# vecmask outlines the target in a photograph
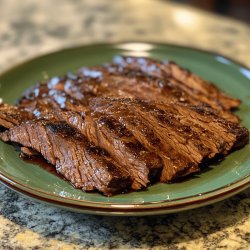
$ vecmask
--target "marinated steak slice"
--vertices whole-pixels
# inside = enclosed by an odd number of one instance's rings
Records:
[[[162,160],[158,157],[159,153],[157,150],[160,146],[158,141],[150,147],[144,147],[139,138],[132,133],[137,127],[127,129],[122,123],[118,121],[117,117],[110,115],[102,115],[101,113],[97,112],[82,114],[72,111],[66,111],[64,112],[57,112],[54,115],[57,119],[64,120],[69,124],[76,128],[90,140],[101,147],[107,150],[113,158],[129,172],[133,180],[132,189],[137,190],[146,187],[148,183],[159,179],[164,162],[169,161],[167,156],[163,155]],[[170,162],[167,170],[169,178],[165,182],[170,180],[173,176],[177,176],[175,169],[173,166],[173,162]],[[188,163],[179,162],[184,166],[180,166],[184,169]],[[141,131],[146,131],[144,126]],[[186,174],[182,171],[182,177]],[[190,173],[192,172],[190,166],[187,167],[190,168]],[[181,173],[179,169],[177,173]],[[189,163],[191,165],[195,164]],[[152,143],[153,138],[151,140]]]
[[[142,187],[146,187],[150,181],[158,180],[163,166],[161,159],[154,153],[147,150],[133,135],[124,125],[117,120],[115,116],[107,115],[103,116],[99,114],[95,114],[90,117],[86,120],[92,120],[86,123],[88,133],[90,137],[95,137],[98,144],[99,145],[107,150],[113,158],[128,170],[134,181],[132,188],[136,190]],[[90,126],[90,129],[87,127]]]
[[[197,147],[197,154],[200,149],[202,156],[211,158],[215,155],[213,152],[208,154],[204,148],[205,147],[213,151],[217,148],[218,153],[226,154],[238,144],[239,135],[242,142],[246,144],[248,140],[248,130],[238,124],[233,123],[222,118],[212,109],[205,106],[194,106],[180,103],[164,102],[155,102],[142,100],[128,99],[112,99],[120,104],[119,105],[125,104],[129,109],[134,111],[138,116],[141,115],[150,125],[151,119],[152,119],[163,128],[171,128],[172,132],[176,130],[176,135],[179,134],[184,137],[188,135],[191,137],[186,143],[193,142],[193,147]],[[112,105],[106,105],[106,109],[109,110]],[[199,147],[198,141],[204,145]],[[205,142],[202,138],[203,135],[205,138]],[[212,143],[216,146],[213,150],[213,146]],[[189,129],[185,126],[191,127]],[[190,143],[190,150],[192,147]]]
[[[115,117],[115,119],[120,121],[123,126],[127,130],[146,148],[150,151],[154,152],[160,156],[164,164],[163,170],[161,176],[161,182],[168,182],[181,176],[187,175],[193,172],[197,172],[199,170],[198,165],[193,162],[169,144],[168,140],[166,141],[161,138],[161,136],[157,135],[150,125],[144,121],[141,117],[132,111],[123,103],[115,103],[115,101],[101,98],[97,98],[92,100],[90,106],[92,110],[92,116],[111,117]]]
[[[62,120],[74,127],[82,134],[88,138],[88,140],[105,149],[119,165],[129,173],[133,181],[132,189],[137,190],[147,186],[150,181],[158,180],[162,169],[162,161],[156,154],[147,150],[121,123],[110,116],[100,116],[97,114],[93,115],[88,112],[86,113],[81,113],[73,111],[60,111],[47,114],[55,119]]]
[[[225,94],[225,93],[221,91],[212,83],[206,81],[194,74],[188,70],[182,68],[175,63],[174,62],[170,62],[170,63],[164,65],[165,71],[175,78],[183,84],[190,88],[190,89],[195,90],[200,92],[200,95],[205,95],[210,97],[210,99],[214,98],[215,99],[219,101],[219,102],[223,107],[223,108],[228,110],[236,108],[240,105],[240,100],[229,96]]]
[[[233,150],[235,150],[245,146],[249,141],[249,132],[247,128],[243,127],[239,124],[234,123],[222,118],[212,109],[207,107],[191,106],[189,104],[188,108],[190,112],[191,108],[196,114],[194,115],[196,118],[198,113],[200,115],[199,122],[197,119],[196,122],[198,123],[203,120],[204,124],[209,124],[208,126],[210,130],[215,134],[213,135],[218,135],[222,138],[228,141],[225,148],[224,149],[223,153],[226,154]],[[234,137],[233,143],[231,148],[230,140],[229,138],[230,138]],[[212,124],[209,120],[209,118],[212,118],[214,122]]]
[[[220,156],[225,156],[233,150],[243,147],[249,140],[248,130],[240,126],[238,117],[230,111],[240,104],[239,100],[229,97],[212,84],[171,62],[161,62],[150,59],[130,57],[115,57],[114,63],[96,67],[82,67],[77,75],[69,74],[63,77],[53,77],[48,81],[37,85],[28,90],[15,106],[0,103],[0,129],[4,131],[0,135],[0,139],[21,144],[21,152],[29,156],[39,153],[49,162],[56,166],[57,171],[76,187],[87,191],[98,190],[108,196],[116,193],[120,193],[130,189],[138,190],[147,186],[160,178],[161,182],[171,182],[179,178],[199,171],[202,165]]]
[[[143,101],[143,105],[149,105],[151,109],[165,115],[168,114],[173,117],[172,121],[177,130],[181,131],[185,137],[188,134],[191,128],[194,141],[197,140],[203,143],[203,150],[204,146],[210,149],[212,152],[207,155],[202,157],[211,158],[218,154],[222,154],[226,155],[232,150],[238,147],[238,140],[240,140],[244,145],[248,143],[248,130],[240,125],[226,120],[218,116],[218,114],[214,112],[214,110],[210,108],[201,106],[193,106],[185,104],[177,103],[179,104],[167,103],[151,103]],[[197,144],[199,149],[201,145]],[[174,114],[179,114],[175,117]]]
[[[79,100],[73,98],[63,91],[58,88],[53,89],[49,89],[47,84],[42,83],[42,84],[36,86],[26,91],[26,94],[19,100],[18,107],[32,114],[36,117],[42,117],[46,114],[50,113],[51,111],[70,110],[79,111],[83,112],[87,109],[83,103]]]
[[[28,112],[17,107],[13,105],[5,104],[1,104],[0,107],[0,127],[2,127],[6,129],[8,129],[16,125],[19,125],[23,121],[29,120],[33,118],[33,115]]]
[[[56,119],[65,121],[76,128],[91,141],[95,144],[107,150],[114,159],[128,171],[133,180],[132,189],[137,190],[147,186],[150,180],[157,180],[162,169],[162,161],[155,153],[151,153],[138,142],[129,131],[124,132],[126,129],[117,121],[102,117],[92,117],[84,112],[88,109],[78,100],[74,99],[64,92],[61,91],[60,82],[54,83],[55,90],[50,90],[43,87],[42,85],[40,90],[35,92],[39,92],[38,98],[33,98],[34,89],[20,102],[20,107],[25,108],[27,104],[30,112],[35,113],[47,118],[50,117]],[[58,96],[62,96],[61,102],[58,102]],[[64,112],[61,110],[69,111],[71,112]],[[33,105],[29,105],[31,101]],[[63,104],[63,108],[61,108],[62,102]]]
[[[130,177],[122,169],[117,167],[106,151],[90,143],[72,127],[64,122],[56,122],[43,120],[25,122],[18,126],[12,128],[1,134],[1,139],[4,141],[10,141],[19,143],[24,146],[29,147],[41,153],[48,162],[56,166],[57,171],[61,174],[77,188],[81,188],[86,191],[94,190],[96,189],[107,195],[111,195],[117,192],[121,192],[129,188],[131,184]]]
[[[135,98],[158,101],[176,101],[198,105],[205,104],[217,110],[218,114],[226,119],[235,122],[239,121],[238,117],[222,106],[216,98],[211,98],[196,90],[190,88],[180,82],[176,79],[169,75],[160,77],[155,76],[139,70],[135,67],[127,68],[123,68],[116,65],[106,65],[106,67],[82,68],[80,71],[80,75],[83,79],[78,79],[78,87],[65,90],[71,95],[74,96],[75,90],[78,89],[76,93],[85,93],[86,89],[89,96],[89,91],[93,90],[92,97],[96,96],[123,97]],[[91,72],[99,72],[101,77],[97,78],[93,78]],[[73,81],[70,85],[74,85]]]
[[[217,106],[221,106],[227,110],[238,107],[240,104],[240,100],[234,98],[227,95],[216,87],[215,85],[202,79],[188,70],[182,68],[173,62],[162,62],[155,60],[147,58],[117,56],[114,59],[114,66],[118,66],[120,71],[125,70],[130,72],[134,70],[140,71],[144,73],[149,76],[154,76],[158,78],[168,79],[171,77],[178,80],[174,82],[185,90],[191,90],[190,95],[193,91],[193,94],[198,96],[199,98],[203,96],[208,100],[217,102]],[[110,65],[107,66],[110,67]],[[114,71],[114,69],[111,70]]]
[[[16,106],[7,104],[2,104],[4,105],[0,105],[0,133],[2,130],[4,131],[17,125],[19,125],[23,122],[30,120],[32,120],[34,118],[33,114],[22,109]],[[22,154],[28,156],[33,156],[38,154],[39,153],[29,148],[23,147],[20,148]]]
[[[155,148],[164,161],[164,168],[163,173],[175,166],[175,172],[165,174],[161,179],[164,181],[174,179],[178,172],[181,171],[181,175],[190,169],[190,172],[198,171],[198,165],[214,157],[219,154],[225,155],[238,146],[239,140],[241,146],[248,142],[248,133],[247,129],[243,128],[236,124],[232,123],[220,118],[213,113],[201,107],[195,111],[194,107],[189,105],[174,103],[162,103],[142,101],[143,100],[98,98],[92,100],[90,104],[91,108],[96,112],[100,112],[104,115],[109,115],[114,114],[135,136],[144,146],[152,150]]]
[[[67,80],[61,80],[57,78],[56,80],[51,79],[47,85],[47,90],[45,85],[38,91],[34,91],[30,93],[39,92],[40,104],[43,110],[43,101],[46,105],[50,104],[51,108],[44,111],[53,109],[57,106],[57,110],[61,109],[74,111],[87,110],[87,104],[82,101],[80,93],[84,96],[92,96],[90,99],[102,92],[104,87],[108,86],[113,96],[116,96],[115,89],[119,97],[119,92],[122,88],[122,97],[125,92],[131,92],[130,96],[135,95],[136,91],[134,86],[140,86],[136,88],[139,91],[136,93],[147,93],[148,95],[153,93],[153,91],[142,91],[141,86],[153,86],[150,90],[155,89],[159,92],[155,97],[159,97],[159,100],[166,102],[176,99],[180,96],[189,98],[187,94],[176,89],[171,89],[170,85],[164,85],[162,82],[154,79],[149,79],[142,80],[144,77],[139,77],[135,80],[121,76],[116,76],[115,80],[111,74],[110,81],[105,81],[104,73],[97,74],[98,71],[84,68],[83,80],[78,78],[77,82],[71,79]],[[214,133],[207,131],[203,137],[203,141],[200,141],[200,132],[203,127],[196,129],[190,130],[187,124],[183,131],[183,125],[181,128],[178,120],[174,122],[170,121],[176,125],[170,126],[165,124],[163,129],[161,125],[156,133],[165,141],[164,136],[166,136],[170,133],[174,140],[171,141],[171,147],[175,148],[179,143],[179,147],[184,151],[183,155],[188,159],[183,159],[180,163],[187,173],[194,171],[198,169],[197,164],[198,164],[205,159],[211,158],[218,154],[222,153],[221,145],[226,145],[226,142],[219,138],[215,138],[217,133],[213,136]],[[167,112],[167,114],[161,115],[162,110],[157,110],[158,114],[154,116],[145,117],[145,110],[134,110],[136,114],[133,119],[138,119],[138,115],[140,114],[144,120],[144,127],[151,122],[152,124],[161,122],[166,121],[171,113]],[[78,121],[83,119],[74,114],[70,121],[73,122],[78,122],[77,128],[82,129],[81,133],[85,133],[88,137],[93,139],[96,132],[95,125],[90,123],[87,127],[79,127],[84,123]],[[166,94],[161,96],[159,90],[161,88],[153,87],[160,83],[162,83],[163,89]],[[179,131],[177,131],[178,138],[176,138],[176,133],[172,131],[172,127],[174,127],[178,125]],[[192,137],[184,144],[186,139],[182,137],[183,132],[187,136]],[[210,140],[205,137],[216,139],[216,141]],[[101,92],[97,89],[103,85]],[[168,144],[168,148],[165,146],[167,152],[170,152]],[[45,113],[39,109],[35,109],[40,111],[37,113]],[[86,133],[86,129],[92,132],[87,134]],[[136,84],[142,81],[146,84]],[[91,95],[89,95],[89,91],[93,91]],[[168,160],[169,159],[165,159],[165,165]],[[175,172],[169,177],[171,179]],[[97,76],[97,78],[92,78],[92,76]],[[166,91],[166,86],[168,86],[168,91]],[[171,95],[167,98],[166,100],[166,95]],[[84,90],[88,89],[87,94]],[[133,106],[131,110],[136,109]],[[32,100],[29,95],[28,99]],[[121,79],[117,81],[117,77]],[[191,162],[195,160],[195,164]],[[36,97],[34,102],[37,102]],[[20,105],[23,106],[23,101]],[[168,108],[171,109],[171,104]],[[190,155],[193,157],[190,160]],[[198,100],[196,104],[200,103]],[[196,101],[192,100],[191,103]],[[166,155],[166,152],[162,157]],[[189,110],[186,114],[188,115]],[[147,148],[152,151],[152,149]]]
[[[185,84],[175,77],[176,74],[172,73],[172,64],[166,64],[143,58],[121,57],[117,57],[114,64],[109,64],[99,67],[85,67],[80,70],[78,75],[67,75],[63,77],[54,77],[47,82],[37,86],[27,91],[25,95],[20,101],[19,105],[25,105],[30,107],[31,100],[43,99],[45,95],[48,96],[53,95],[59,105],[64,109],[65,94],[81,102],[82,105],[87,106],[89,101],[95,97],[102,97],[106,96],[113,97],[124,97],[135,98],[158,101],[176,101],[198,105],[205,104],[213,108],[224,118],[236,123],[239,121],[238,117],[230,112],[230,109],[239,105],[239,101],[233,98],[228,97],[211,84],[206,82],[195,76],[198,80],[194,81],[196,84]],[[54,95],[52,91],[56,91],[60,94]],[[228,101],[231,101],[232,105],[230,106]],[[223,103],[219,102],[224,99]]]

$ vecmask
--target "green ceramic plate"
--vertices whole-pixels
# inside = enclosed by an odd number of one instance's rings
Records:
[[[180,183],[170,184],[156,184],[143,191],[119,195],[109,198],[96,193],[87,193],[74,189],[70,184],[36,165],[26,163],[18,158],[18,154],[12,146],[0,142],[0,180],[13,189],[24,194],[39,200],[72,210],[87,213],[110,215],[143,215],[168,213],[180,211],[206,205],[224,199],[237,193],[250,186],[250,149],[248,145],[239,151],[233,153],[217,166],[210,166],[208,170]],[[222,89],[233,96],[241,99],[243,103],[237,113],[242,119],[242,123],[250,129],[250,70],[227,58],[216,54],[189,48],[176,46],[150,43],[120,43],[118,44],[109,44],[91,45],[64,50],[39,57],[17,66],[4,73],[0,77],[0,96],[5,102],[12,103],[22,94],[25,89],[33,85],[38,81],[50,76],[61,75],[68,71],[74,71],[84,65],[95,65],[110,61],[116,54],[139,56],[148,56],[153,58],[173,60],[183,66],[188,68],[207,80],[213,81]]]

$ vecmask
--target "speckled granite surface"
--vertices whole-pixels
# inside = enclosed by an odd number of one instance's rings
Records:
[[[86,43],[117,41],[127,40],[168,42],[199,47],[215,51],[234,58],[250,66],[250,27],[244,24],[205,13],[178,5],[171,4],[166,1],[132,0],[109,1],[99,0],[64,0],[46,1],[26,0],[21,1],[9,0],[0,0],[0,72],[17,63],[40,54],[58,49]],[[69,212],[32,201],[8,189],[0,184],[0,249],[118,249],[240,249],[249,249],[250,241],[250,192],[246,191],[228,200],[202,208],[177,214],[163,216],[139,218],[127,218],[92,216]]]

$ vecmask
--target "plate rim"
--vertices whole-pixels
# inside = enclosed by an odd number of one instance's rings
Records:
[[[199,194],[168,200],[162,200],[158,202],[151,202],[127,204],[107,202],[98,202],[81,200],[64,197],[30,187],[18,182],[0,171],[0,181],[4,184],[18,192],[22,193],[37,200],[47,202],[68,208],[73,206],[80,210],[91,211],[104,210],[105,213],[120,212],[128,214],[135,213],[142,213],[145,211],[150,211],[145,213],[151,214],[155,211],[167,212],[168,209],[176,209],[177,212],[179,207],[185,207],[185,210],[194,205],[198,205],[194,207],[203,206],[204,203],[208,202],[212,203],[221,198],[233,195],[249,187],[250,187],[250,173],[240,179],[219,188]],[[147,44],[165,47],[173,47],[183,49],[189,49],[193,51],[204,53],[209,55],[222,57],[230,61],[236,66],[249,70],[250,70],[247,66],[229,57],[214,51],[207,50],[194,47],[168,43],[163,43],[144,41],[143,42],[137,41],[122,41],[118,42],[85,44],[82,45],[63,48],[37,56],[32,57],[20,63],[16,64],[1,72],[0,73],[0,78],[14,70],[26,64],[29,64],[38,59],[39,59],[62,52],[91,47],[117,47],[126,44],[134,43]],[[45,196],[56,197],[53,199]],[[67,202],[72,200],[75,202]]]
[[[118,208],[124,208],[130,206],[136,210],[140,208],[136,206],[147,206],[146,209],[156,208],[164,204],[166,208],[167,207],[172,207],[176,205],[171,203],[176,202],[180,205],[194,202],[193,201],[187,202],[180,202],[183,201],[198,198],[196,201],[201,200],[204,196],[208,199],[215,197],[211,194],[219,192],[219,194],[214,196],[219,196],[225,193],[232,192],[236,189],[246,186],[250,185],[250,173],[240,179],[218,188],[214,189],[210,191],[201,193],[194,195],[186,196],[182,198],[169,199],[156,202],[130,203],[132,204],[125,203],[103,202],[98,202],[86,200],[82,200],[56,195],[52,193],[44,191],[41,189],[31,187],[22,183],[18,182],[14,179],[7,176],[0,171],[0,181],[7,185],[24,192],[31,194],[40,193],[43,197],[47,196],[54,197],[60,200],[66,200],[61,202],[70,205],[74,205],[85,206],[89,204],[99,207],[108,206],[107,208],[114,205]],[[219,191],[224,190],[224,193]],[[31,189],[31,192],[27,191]],[[65,201],[72,201],[70,202],[66,202]]]

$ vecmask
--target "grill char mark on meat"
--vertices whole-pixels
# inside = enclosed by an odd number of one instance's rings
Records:
[[[190,151],[186,151],[183,147],[184,152],[185,152],[189,155],[191,154],[201,159],[206,158],[212,158],[217,154],[222,152],[227,142],[226,140],[233,140],[232,136],[228,138],[222,138],[221,140],[208,127],[207,123],[200,124],[200,126],[197,126],[196,119],[199,119],[199,116],[193,115],[192,119],[188,119],[190,113],[187,107],[189,106],[182,106],[182,115],[179,109],[179,104],[174,104],[170,105],[166,103],[160,104],[154,104],[143,101],[139,101],[136,106],[142,111],[150,115],[145,119],[154,121],[158,121],[161,126],[164,127],[165,132],[170,135],[173,130],[173,140],[177,138],[177,142],[184,143]],[[183,119],[187,119],[190,121],[185,125],[183,123]],[[218,141],[214,141],[214,139],[218,139]],[[217,127],[219,130],[220,128],[218,125]],[[228,146],[231,147],[232,143]],[[212,140],[208,138],[214,138]],[[183,113],[185,113],[184,117]]]
[[[51,116],[60,120],[64,120],[68,123],[76,128],[92,142],[106,149],[119,164],[120,165],[129,172],[133,180],[132,188],[136,190],[146,187],[149,183],[149,180],[157,179],[162,168],[162,163],[160,158],[146,149],[128,132],[125,138],[125,134],[121,135],[122,128],[118,121],[113,121],[113,127],[111,127],[111,120],[100,118],[93,121],[94,118],[89,115],[86,116],[86,107],[77,100],[64,93],[64,98],[63,109],[71,112],[61,112],[61,108],[54,96],[60,95],[62,87],[59,80],[58,85],[54,85],[55,89],[52,94],[51,90],[41,89],[39,91],[41,97],[40,100],[35,99],[35,105],[33,105],[33,110],[42,115]],[[33,102],[33,90],[24,100],[24,102],[21,101],[21,106],[26,106],[29,100]],[[48,112],[48,111],[54,110],[53,114]],[[45,109],[43,103],[47,104]],[[79,112],[75,112],[75,111],[83,110]],[[124,154],[127,156],[124,159]],[[34,113],[31,109],[30,111]]]
[[[185,124],[188,125],[188,130],[191,129],[201,135],[204,135],[204,138],[200,138],[204,145],[207,145],[208,141],[210,143],[208,147],[214,150],[217,148],[217,153],[226,154],[233,149],[238,147],[238,139],[243,140],[243,144],[247,142],[249,134],[246,128],[242,127],[238,124],[228,121],[222,118],[212,109],[208,107],[198,106],[194,106],[186,104],[178,103],[173,104],[165,102],[163,103],[150,103],[147,101],[138,101],[144,104],[149,105],[152,109],[157,110],[165,114],[171,111],[173,116],[176,112],[178,115],[178,119],[171,119],[175,122],[174,126],[184,133],[186,128]],[[214,157],[215,154],[211,154],[208,158]]]
[[[147,150],[133,135],[130,131],[117,120],[115,116],[104,116],[97,114],[91,116],[93,126],[97,127],[95,131],[97,140],[99,145],[109,151],[110,154],[122,165],[127,168],[130,174],[134,180],[133,187],[134,189],[138,189],[142,186],[147,186],[150,180],[152,181],[158,178],[162,169],[162,162],[160,158],[154,153]]]
[[[107,125],[105,130],[102,123],[99,122],[99,128],[96,128],[96,124],[91,121],[86,125],[83,120],[83,116],[75,113],[67,113],[60,112],[55,115],[61,115],[60,119],[66,119],[68,123],[76,127],[92,141],[97,144],[107,149],[111,153],[113,157],[119,160],[119,162],[123,162],[122,158],[125,157],[120,153],[121,149],[126,152],[127,156],[126,158],[131,160],[135,158],[131,153],[129,149],[130,148],[126,149],[126,145],[122,142],[122,138],[114,138],[114,131],[107,131]],[[168,171],[168,174],[164,174],[165,178],[162,178],[163,181],[169,181],[180,171],[178,167],[180,168],[182,163],[182,168],[187,168],[187,174],[198,170],[198,168],[194,166],[191,162],[186,160],[180,162],[176,157],[175,161],[177,165],[176,169],[179,170],[171,172],[171,167],[165,168],[164,172]],[[140,186],[146,186],[146,183],[148,183],[148,178],[146,177],[153,178],[150,176],[155,176],[159,170],[161,166],[160,164],[146,164],[146,161],[141,158],[136,161],[138,166],[145,164],[144,166],[156,165],[158,167],[151,170],[159,169],[156,171],[147,172],[149,170],[144,167],[144,177],[138,178],[141,179],[143,180],[136,181],[133,186],[136,189],[140,188]],[[169,158],[163,157],[166,166],[166,162],[170,166],[174,162],[169,162]],[[131,175],[135,178],[139,175],[134,170]],[[125,161],[125,164],[131,168],[129,169],[133,169],[130,162]],[[120,145],[120,149],[119,147],[114,148],[115,145]],[[99,141],[95,138],[100,138]],[[143,125],[147,127],[146,123]],[[100,127],[101,123],[103,128]],[[51,97],[53,101],[53,96],[51,96]],[[101,128],[103,132],[100,132]],[[114,141],[108,141],[108,139]],[[184,171],[182,171],[182,172],[184,176]],[[149,149],[152,150],[152,147]],[[155,159],[155,156],[152,158]],[[66,105],[66,109],[68,108]],[[137,119],[137,117],[134,118]]]
[[[158,156],[144,148],[126,128],[115,119],[113,117],[101,116],[97,114],[92,116],[89,112],[85,114],[80,114],[73,111],[67,111],[65,112],[57,112],[52,115],[58,119],[66,121],[67,123],[76,128],[93,143],[103,148],[110,153],[113,159],[121,165],[123,170],[129,173],[133,180],[132,189],[137,190],[147,186],[150,180],[157,180],[157,178],[160,174],[162,168],[162,164],[161,160]]]
[[[123,166],[122,170],[126,172],[126,174],[130,173],[134,181],[133,182],[132,189],[137,190],[147,186],[150,180],[156,180],[159,175],[162,168],[162,163],[159,157],[153,153],[149,152],[127,132],[127,134],[121,134],[122,128],[117,122],[111,123],[111,120],[100,118],[98,122],[99,128],[92,122],[90,116],[87,120],[91,120],[90,124],[85,122],[85,113],[80,112],[76,112],[77,106],[72,106],[69,100],[65,101],[65,103],[70,103],[70,105],[64,105],[66,109],[71,109],[71,111],[62,111],[58,103],[55,104],[54,95],[49,95],[45,98],[39,100],[33,108],[38,115],[44,117],[61,121],[63,120],[76,128],[84,135],[97,145],[101,146],[109,151],[113,157],[118,162],[123,162],[122,166]],[[126,159],[124,161],[124,154],[126,155]],[[30,112],[35,113],[30,108]],[[27,152],[27,149],[21,151]],[[99,130],[103,130],[102,134]],[[28,155],[32,154],[28,151]],[[106,138],[104,137],[106,132]],[[107,140],[108,137],[109,143]]]
[[[199,170],[198,165],[194,163],[189,159],[175,150],[169,143],[169,140],[165,141],[157,135],[150,125],[147,123],[134,112],[132,111],[131,107],[126,105],[126,100],[122,102],[121,100],[113,100],[98,98],[99,99],[92,100],[90,105],[94,113],[94,115],[98,114],[102,114],[104,116],[111,116],[111,114],[115,114],[116,119],[120,121],[135,137],[142,144],[150,151],[157,153],[162,159],[164,163],[164,167],[161,176],[161,181],[168,182],[178,177],[182,172],[182,176],[187,175],[193,172],[197,172]]]
[[[196,140],[193,142],[193,141],[198,135],[194,133],[191,129],[187,131],[184,131],[183,127],[176,127],[173,114],[170,118],[170,113],[164,113],[154,107],[150,107],[146,102],[144,103],[127,99],[128,100],[113,100],[114,104],[116,102],[115,109],[110,105],[110,100],[107,106],[107,102],[102,112],[111,113],[115,112],[118,113],[118,111],[121,119],[126,116],[132,115],[133,119],[136,117],[140,117],[144,123],[144,127],[148,124],[161,140],[166,142],[174,148],[179,147],[187,157],[192,157],[192,161],[199,163],[203,157],[205,157],[210,153],[206,150],[210,149],[203,146],[202,145],[200,150],[195,146]],[[202,143],[199,139],[197,142]],[[186,132],[186,134],[182,135]]]
[[[130,119],[130,123],[123,123],[127,125],[128,129],[120,122],[117,120],[124,121],[115,115],[101,115],[103,114],[95,111],[92,115],[82,116],[74,112],[60,112],[56,114],[59,118],[64,120],[71,125],[77,128],[91,140],[96,144],[104,148],[122,165],[127,169],[135,180],[133,184],[133,189],[139,189],[148,183],[148,179],[152,180],[156,180],[159,175],[162,165],[161,161],[154,154],[149,152],[154,152],[161,157],[165,165],[169,166],[165,169],[162,175],[162,181],[165,182],[172,180],[177,177],[181,172],[183,176],[199,170],[197,166],[182,156],[179,156],[177,152],[174,158],[167,152],[160,154],[158,150],[162,150],[160,140],[152,133],[146,124],[141,124],[141,127],[138,126],[138,116],[135,123]],[[150,146],[146,145],[144,149],[145,140],[141,139],[144,135]],[[184,158],[185,160],[181,162],[180,158]],[[172,161],[169,160],[169,156],[171,156]]]
[[[247,144],[249,140],[249,131],[244,127],[240,126],[240,124],[234,123],[220,117],[215,113],[213,109],[209,108],[202,108],[198,106],[190,106],[188,111],[193,110],[197,114],[202,114],[202,116],[200,116],[200,120],[203,121],[206,119],[206,122],[210,124],[209,128],[215,131],[213,132],[218,134],[218,129],[215,125],[214,123],[212,127],[208,117],[213,117],[217,124],[220,128],[220,132],[219,136],[222,137],[227,138],[231,136],[235,137],[234,138],[234,142],[232,147],[230,150],[230,145],[227,149],[226,153],[227,153],[232,150],[241,148]]]
[[[4,141],[9,141],[16,142],[40,152],[47,161],[56,166],[57,171],[67,179],[77,188],[81,188],[86,191],[90,191],[96,189],[102,192],[106,195],[110,195],[116,192],[122,191],[130,188],[131,182],[129,176],[124,175],[116,166],[105,150],[90,143],[72,127],[64,122],[58,122],[42,120],[37,121],[28,121],[1,134],[1,139]]]
[[[195,111],[193,106],[173,103],[156,103],[139,100],[121,99],[95,99],[91,101],[92,109],[107,115],[115,113],[124,124],[131,130],[138,140],[152,150],[155,146],[159,155],[163,158],[165,165],[165,170],[168,170],[168,165],[172,166],[177,166],[178,172],[186,165],[186,170],[190,169],[190,172],[198,171],[198,165],[214,157],[219,154],[227,154],[233,149],[237,148],[238,138],[242,141],[241,145],[248,143],[248,131],[244,128],[220,118],[216,114],[212,113],[207,110],[200,107],[198,112]],[[168,156],[168,161],[164,160],[164,156]]]

